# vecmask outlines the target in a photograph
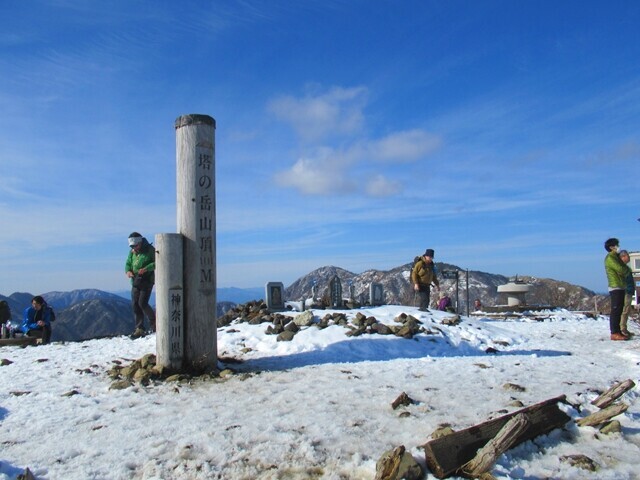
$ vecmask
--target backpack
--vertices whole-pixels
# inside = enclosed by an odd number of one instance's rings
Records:
[[[56,320],[56,316],[54,311],[53,308],[47,305],[46,307],[49,311],[50,315],[50,322],[54,322]]]
[[[11,319],[11,313],[10,308],[7,302],[8,301],[3,300],[1,301],[0,302],[0,324],[5,323],[6,321]]]
[[[413,272],[418,262],[422,260],[422,256],[420,255],[416,256],[415,256],[412,263],[410,268],[409,273],[408,279],[411,284],[413,284],[412,277]]]

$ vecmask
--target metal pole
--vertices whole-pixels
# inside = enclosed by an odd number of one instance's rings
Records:
[[[459,300],[459,272],[456,268],[456,313],[458,314],[460,313]]]
[[[466,269],[466,313],[468,317],[470,314],[470,307],[469,288],[469,271],[470,270]]]

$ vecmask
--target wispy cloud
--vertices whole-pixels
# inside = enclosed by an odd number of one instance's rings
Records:
[[[412,129],[412,130],[397,132],[390,134],[380,139],[369,142],[367,149],[373,158],[378,160],[391,162],[400,161],[414,161],[436,151],[442,145],[442,140],[440,136],[425,131],[420,129]]]
[[[271,100],[268,105],[268,110],[278,118],[289,123],[302,139],[306,141],[320,140],[329,136],[351,135],[358,132],[362,129],[364,122],[363,108],[366,103],[367,89],[363,87],[344,88],[340,87],[334,87],[325,92],[307,94],[301,98],[297,98],[291,95],[284,95]]]
[[[306,195],[315,195],[342,194],[346,193],[351,185],[345,176],[344,168],[336,159],[329,156],[330,157],[306,158],[299,158],[292,167],[286,171],[277,174],[275,178],[278,186],[285,187],[291,187]]]
[[[402,187],[400,182],[391,180],[380,174],[374,177],[367,183],[366,188],[367,194],[373,197],[385,197],[392,196],[400,192]]]
[[[276,98],[268,103],[268,110],[291,126],[305,143],[316,142],[314,153],[301,156],[287,169],[274,176],[277,186],[292,188],[305,195],[363,194],[375,197],[391,196],[401,191],[402,185],[400,180],[393,180],[379,172],[369,172],[370,182],[354,181],[362,175],[356,174],[355,167],[374,169],[373,163],[411,163],[432,154],[440,148],[442,141],[440,136],[418,128],[389,133],[379,138],[365,136],[366,116],[364,112],[368,90],[364,87],[332,87],[326,91],[320,90],[299,99],[290,95]],[[329,141],[337,136],[335,142],[329,147]]]

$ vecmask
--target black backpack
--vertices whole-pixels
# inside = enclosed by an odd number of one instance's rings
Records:
[[[44,308],[46,308],[49,310],[50,314],[50,322],[54,322],[56,320],[56,316],[54,311],[53,308],[48,305]]]
[[[0,302],[0,324],[5,323],[6,321],[11,319],[11,313],[10,308],[7,302],[8,301],[3,300],[1,301]]]

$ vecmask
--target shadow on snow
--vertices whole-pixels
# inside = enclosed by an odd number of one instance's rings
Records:
[[[373,339],[360,337],[335,343],[311,351],[249,359],[233,366],[234,370],[243,371],[280,371],[314,365],[386,361],[408,359],[469,357],[524,356],[554,357],[572,355],[566,351],[544,350],[519,350],[497,351],[489,353],[485,351],[488,346],[476,347],[463,342],[458,345],[452,344],[448,339],[440,337],[419,337],[411,339],[398,338],[390,339]]]

